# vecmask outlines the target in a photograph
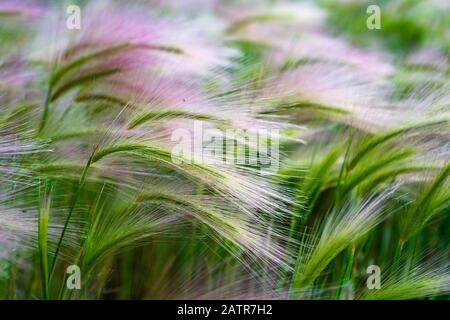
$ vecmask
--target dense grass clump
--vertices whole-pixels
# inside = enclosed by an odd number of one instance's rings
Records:
[[[81,29],[67,29],[65,8],[55,1],[5,1],[0,3],[0,297],[4,299],[148,299],[200,298],[223,299],[444,299],[450,295],[449,245],[450,179],[449,149],[450,123],[450,61],[448,35],[450,20],[441,13],[450,9],[445,1],[431,1],[424,12],[420,2],[407,0],[381,1],[382,23],[381,32],[366,29],[366,1],[212,1],[207,5],[192,1],[137,1],[131,5],[116,1],[80,1]],[[188,143],[191,154],[174,157],[175,131],[194,135],[199,123],[205,129],[239,134],[224,137],[220,149],[230,144],[245,155],[247,162],[227,161],[225,154],[205,153]],[[256,128],[279,133],[269,141],[272,148],[269,158],[276,166],[263,166]],[[370,265],[381,269],[379,289],[367,287]],[[80,286],[75,290],[66,284],[71,281],[70,265],[80,269]]]

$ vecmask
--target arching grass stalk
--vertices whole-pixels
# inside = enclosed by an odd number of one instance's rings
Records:
[[[72,215],[81,191],[84,185],[86,179],[87,173],[93,161],[94,156],[98,147],[97,145],[93,151],[89,159],[84,168],[82,173],[78,184],[77,189],[74,194],[69,212],[67,217],[60,237],[58,242],[54,256],[52,262],[49,275],[49,281],[50,283],[56,264],[58,255],[67,229]]]
[[[61,88],[54,96],[54,89],[57,82],[71,71],[92,60],[107,55],[115,54],[118,51],[123,50],[129,46],[128,44],[122,44],[122,45],[115,47],[105,49],[95,53],[80,57],[56,71],[56,64],[54,64],[51,74],[44,104],[44,108],[39,126],[38,133],[41,133],[47,123],[50,105],[50,103],[56,99],[61,93]]]
[[[349,131],[349,136],[348,140],[347,149],[345,153],[343,162],[341,166],[337,182],[334,201],[336,206],[339,207],[342,205],[342,199],[341,192],[342,180],[345,180],[348,170],[348,165],[351,148],[353,138],[352,129],[350,126]]]
[[[51,200],[51,190],[48,195],[46,189],[43,195],[41,195],[41,186],[39,183],[38,216],[38,243],[40,260],[41,280],[43,298],[46,300],[49,298],[49,281],[48,258],[47,242],[48,236],[48,225],[50,212]]]
[[[299,245],[298,253],[295,266],[294,271],[292,278],[290,282],[289,291],[289,298],[295,298],[292,293],[295,292],[295,288],[299,287],[299,280],[295,278],[295,275],[301,273],[301,269],[302,265],[301,263],[301,259],[304,255],[304,254],[303,250],[306,245],[306,239],[307,241],[306,234],[306,230],[303,234],[301,241]]]
[[[44,103],[44,107],[40,123],[38,130],[38,134],[40,134],[43,130],[46,124],[48,117],[49,112],[50,104],[52,101],[53,90],[57,79],[55,79],[55,71],[57,67],[57,63],[54,63],[50,74],[50,78],[48,82],[48,87]]]
[[[82,263],[83,252],[85,247],[85,245],[86,239],[84,238],[81,243],[79,252],[75,260],[75,265],[79,265],[81,260]],[[105,184],[103,184],[102,188],[93,209],[93,213],[97,213],[100,206],[101,199],[102,199],[105,187]],[[58,294],[58,300],[62,299],[65,292],[67,274],[65,274],[61,287]],[[74,290],[70,290],[69,294],[68,299],[71,299]],[[80,268],[84,269],[82,265]],[[86,277],[84,278],[90,278],[88,277],[90,276]],[[97,220],[97,216],[96,214],[96,218]],[[95,221],[94,224],[96,223]]]
[[[395,270],[399,268],[400,262],[402,256],[403,250],[406,240],[402,238],[400,238],[396,247],[393,260],[393,269]]]
[[[42,115],[38,133],[41,133],[47,123],[49,111],[50,103],[57,99],[65,93],[73,88],[81,85],[93,80],[106,77],[120,72],[123,70],[121,66],[114,66],[104,69],[98,70],[94,72],[85,74],[65,82],[60,80],[67,78],[67,76],[72,71],[82,67],[88,63],[109,57],[118,55],[125,52],[129,49],[133,47],[133,44],[128,42],[124,42],[99,50],[95,52],[80,56],[57,69],[55,64],[51,73],[50,79],[44,105],[44,109]],[[147,50],[153,50],[167,52],[174,54],[183,54],[183,49],[167,46],[151,45],[147,44],[145,45],[141,44],[139,45]]]
[[[44,104],[44,108],[41,119],[38,131],[38,134],[40,134],[44,128],[46,124],[48,118],[49,110],[51,99],[52,94],[53,90],[53,85],[49,85],[46,96]]]
[[[347,248],[347,250],[345,254],[345,268],[344,273],[341,279],[338,287],[336,291],[336,299],[340,299],[342,294],[342,290],[343,286],[347,284],[347,283],[351,278],[354,262],[356,248],[356,244],[353,242],[349,248]]]
[[[316,203],[319,197],[322,187],[325,182],[324,178],[331,172],[340,155],[340,146],[332,149],[325,156],[317,165],[314,165],[314,156],[311,160],[311,170],[297,188],[297,193],[298,203],[295,204],[292,210],[295,214],[292,215],[290,225],[290,229],[288,237],[297,239],[298,229],[300,227],[300,223],[306,222]],[[300,261],[302,257],[302,248],[305,239],[303,234],[301,242],[297,246],[293,243],[288,243],[286,249],[289,251],[298,252],[295,269],[300,268]],[[279,286],[280,288],[284,286],[288,280],[289,271],[285,270],[280,274]],[[296,274],[295,270],[293,276]]]

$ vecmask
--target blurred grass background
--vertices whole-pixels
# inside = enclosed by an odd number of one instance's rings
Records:
[[[26,298],[152,299],[197,298],[407,299],[424,298],[449,299],[448,250],[449,246],[450,206],[448,139],[450,27],[450,14],[444,1],[397,0],[393,1],[343,1],[321,0],[314,3],[327,14],[323,27],[330,37],[337,37],[351,46],[378,53],[393,67],[393,71],[382,78],[392,86],[387,99],[389,103],[402,105],[400,119],[392,126],[383,127],[391,118],[381,111],[380,120],[366,110],[348,121],[345,110],[316,101],[277,101],[261,114],[278,115],[287,122],[308,127],[306,131],[296,128],[285,130],[286,136],[307,140],[305,144],[287,139],[282,141],[283,164],[271,183],[284,188],[293,202],[285,204],[295,215],[273,220],[268,211],[267,218],[274,230],[284,230],[292,241],[284,245],[289,257],[289,268],[251,259],[251,254],[235,242],[215,233],[201,220],[189,219],[172,231],[158,233],[140,241],[131,241],[98,259],[88,275],[84,274],[82,291],[64,290],[65,268],[73,254],[70,248],[62,248],[65,259],[56,265],[54,280],[43,280],[41,250],[16,250],[0,266],[0,296],[5,299]],[[320,62],[324,57],[318,52],[306,57],[289,54],[274,63],[270,36],[265,44],[240,32],[255,25],[270,26],[280,24],[288,30],[285,36],[302,29],[277,16],[273,9],[285,1],[267,1],[265,14],[249,15],[243,10],[243,20],[249,19],[242,28],[225,32],[223,44],[242,53],[228,71],[235,87],[251,87],[265,95],[264,83],[273,76]],[[113,186],[105,187],[101,180],[79,183],[80,170],[63,169],[63,173],[41,170],[33,175],[50,185],[52,201],[68,204],[76,191],[80,212],[75,212],[77,219],[91,222],[90,218],[110,214],[121,216],[118,211],[131,205]],[[0,55],[22,54],[38,30],[29,27],[21,17],[0,15]],[[169,19],[186,13],[176,1],[165,4],[143,1],[144,5]],[[380,290],[368,290],[366,268],[374,263],[382,269],[382,285]],[[381,9],[382,30],[366,29],[368,4],[378,4]],[[431,59],[412,63],[409,56],[421,49],[431,49],[443,62]],[[2,91],[2,100],[15,105],[0,115],[6,124],[19,105],[16,98],[9,102]],[[228,21],[221,10],[204,13],[200,10],[197,14]],[[239,7],[240,1],[218,1],[219,9]],[[44,76],[30,84],[44,90],[47,83]],[[19,160],[36,164],[47,164],[45,157]],[[40,198],[42,192],[35,188],[23,197]],[[2,192],[8,191],[8,174],[2,176]],[[381,129],[373,130],[365,122],[377,121]],[[418,113],[412,122],[401,118],[410,113]],[[57,1],[40,3],[56,8],[62,5]],[[427,111],[419,110],[424,103],[432,106]],[[203,196],[201,182],[196,195]],[[192,12],[202,5],[194,2]],[[74,177],[64,174],[64,170],[70,170]],[[253,4],[244,4],[246,11]],[[214,87],[214,78],[207,85]],[[34,62],[28,61],[28,67],[32,68]],[[329,56],[335,55],[331,47]],[[297,43],[302,47],[302,37]],[[14,205],[8,197],[7,204]],[[272,238],[269,228],[267,238]]]

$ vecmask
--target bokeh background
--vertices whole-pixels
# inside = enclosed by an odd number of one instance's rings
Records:
[[[450,1],[440,0],[359,1],[355,0],[285,1],[192,0],[130,1],[34,1],[0,0],[0,297],[4,299],[178,299],[447,299],[450,290],[449,253],[450,167],[449,163],[450,77]],[[194,121],[202,121],[207,128],[236,129],[264,128],[280,130],[280,165],[275,171],[248,164],[174,164],[170,156],[173,145],[170,134],[177,129],[191,130]],[[80,6],[81,29],[67,28],[68,5]],[[380,29],[367,28],[368,6],[377,5],[381,12]],[[69,290],[66,283],[74,281],[66,271],[69,264],[80,267],[80,290]],[[379,267],[380,285],[372,276],[369,266]],[[253,149],[238,137],[231,142]]]

